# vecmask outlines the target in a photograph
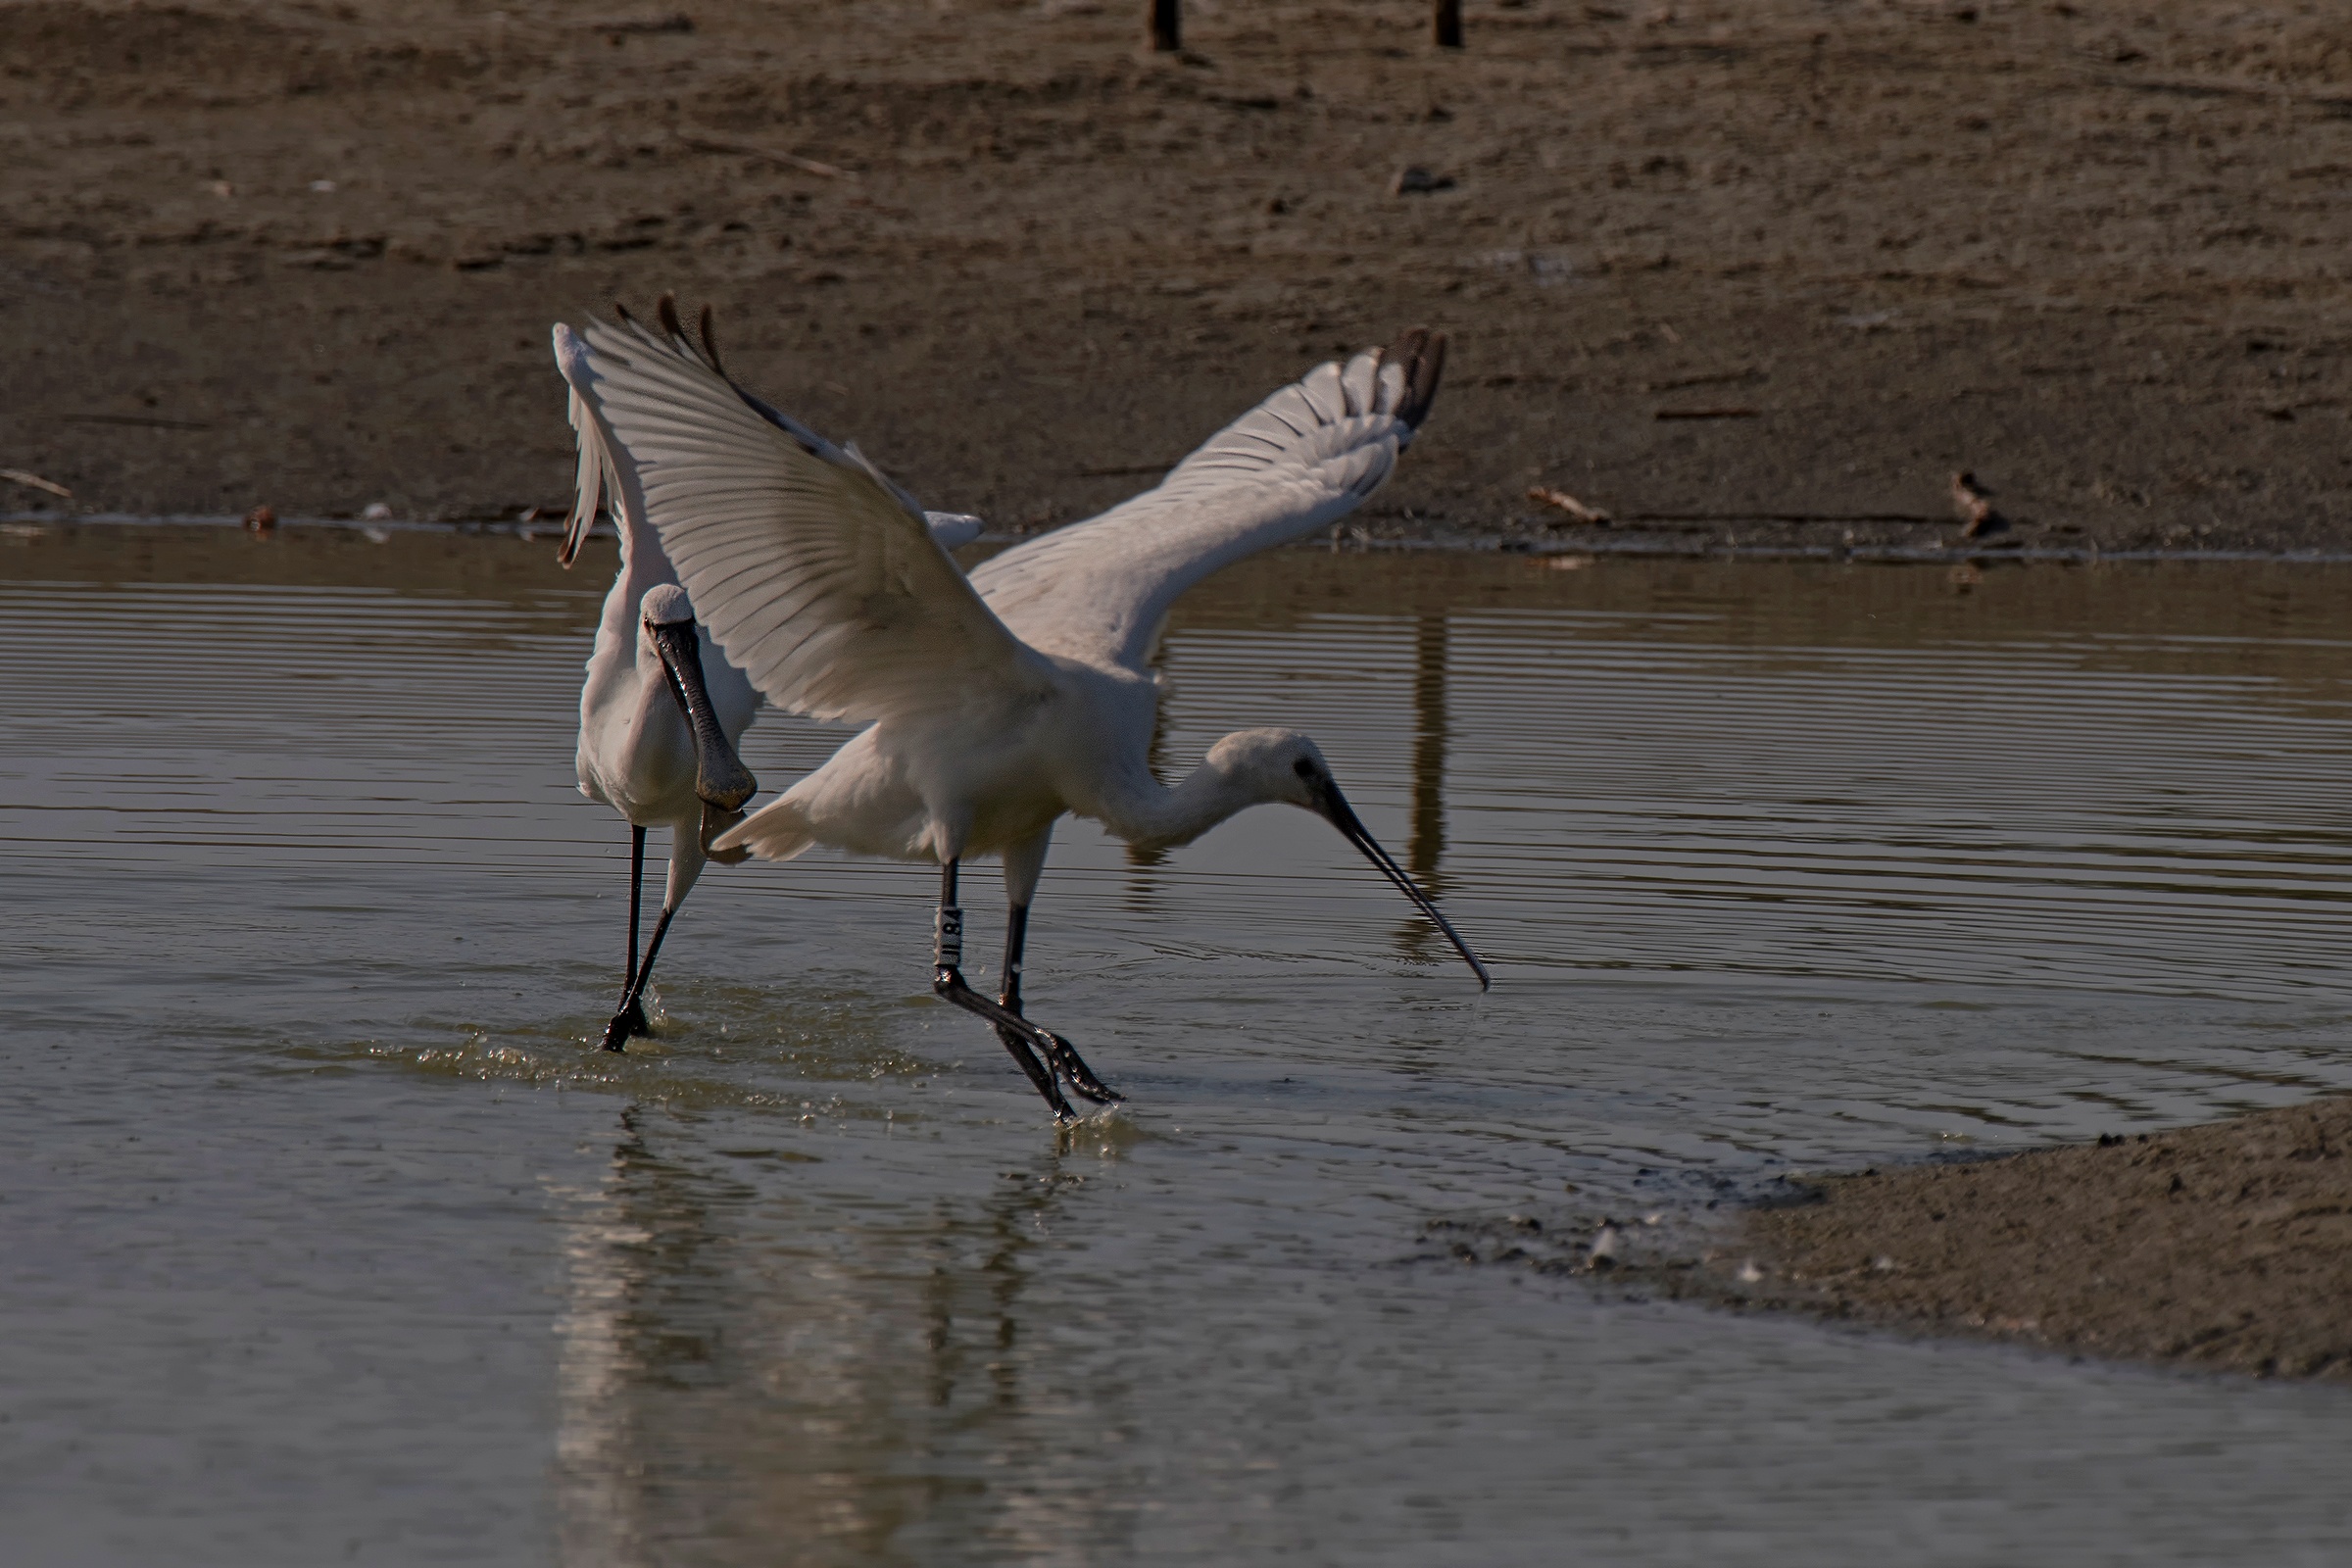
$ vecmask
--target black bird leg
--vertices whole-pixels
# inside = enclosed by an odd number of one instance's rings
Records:
[[[1046,1058],[1056,1074],[1081,1096],[1098,1104],[1108,1104],[1124,1099],[1100,1081],[1066,1039],[1052,1031],[1039,1029],[1048,1044],[1044,1047]],[[1010,905],[1000,1004],[1016,1017],[1024,1017],[1020,988],[1029,907],[1026,904]],[[999,1035],[1010,1050],[1015,1038],[1000,1025]]]
[[[933,988],[937,996],[997,1025],[998,1036],[1052,1109],[1057,1121],[1075,1120],[1077,1115],[1055,1082],[1054,1075],[1038,1056],[1041,1052],[1052,1054],[1051,1037],[1004,1006],[971,990],[959,971],[962,958],[962,913],[957,905],[957,860],[944,861],[935,934]]]
[[[622,1052],[627,1038],[649,1032],[649,1025],[638,999],[638,943],[640,931],[642,879],[647,829],[632,824],[631,899],[629,916],[628,958],[621,1004],[606,1032],[603,1049],[612,1052]]]
[[[660,948],[676,910],[671,906],[665,906],[660,915],[651,940],[638,966],[622,1008],[609,1027],[605,1042],[606,1050],[619,1053],[630,1036],[650,1034],[650,1024],[642,1008],[642,996]]]

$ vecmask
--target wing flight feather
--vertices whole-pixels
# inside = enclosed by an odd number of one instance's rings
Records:
[[[1035,649],[1142,671],[1169,609],[1183,592],[1223,566],[1265,548],[1305,536],[1350,512],[1383,483],[1427,414],[1443,369],[1445,336],[1414,327],[1388,348],[1318,367],[1217,432],[1150,490],[1102,514],[1011,549],[977,567],[969,579],[1007,628]]]
[[[912,501],[854,450],[838,447],[738,389],[684,333],[665,300],[662,335],[632,319],[583,327],[587,364],[571,379],[575,395],[592,399],[607,430],[630,460],[651,520],[702,621],[732,662],[777,706],[808,716],[864,722],[1043,693],[1048,668],[982,602]]]

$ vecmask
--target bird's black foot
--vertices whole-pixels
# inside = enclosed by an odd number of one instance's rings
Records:
[[[1077,1122],[1080,1116],[1061,1093],[1054,1070],[1040,1059],[1028,1042],[1007,1030],[999,1029],[999,1037],[1050,1106],[1056,1125],[1067,1126]]]
[[[995,1025],[1000,1039],[1052,1109],[1057,1122],[1075,1121],[1077,1114],[1059,1089],[1054,1071],[1039,1058],[1041,1053],[1050,1054],[1052,1037],[994,1001],[971,990],[957,969],[950,963],[936,967],[932,987],[941,999],[972,1012]]]
[[[1035,1029],[1034,1052],[1032,1038],[1000,1026],[997,1033],[1003,1045],[1027,1066],[1042,1056],[1048,1078],[1057,1084],[1065,1083],[1078,1095],[1100,1106],[1122,1102],[1125,1098],[1102,1083],[1064,1038],[1051,1031]]]
[[[1059,1078],[1068,1083],[1077,1094],[1097,1104],[1108,1104],[1122,1102],[1124,1097],[1101,1082],[1066,1039],[1054,1032],[1040,1029],[1041,1033],[1049,1044],[1045,1053],[1048,1060]]]
[[[650,1024],[639,998],[632,997],[622,1008],[613,1015],[605,1034],[602,1049],[614,1053],[623,1052],[627,1039],[650,1034]]]

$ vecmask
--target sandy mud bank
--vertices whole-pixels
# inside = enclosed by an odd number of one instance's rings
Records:
[[[1744,1223],[1763,1274],[1761,1297],[1841,1318],[2015,1340],[2092,1354],[2255,1374],[2352,1379],[2352,1098],[2330,1098],[2208,1125],[1988,1160],[1864,1172],[1818,1182],[1797,1202],[1755,1210]]]

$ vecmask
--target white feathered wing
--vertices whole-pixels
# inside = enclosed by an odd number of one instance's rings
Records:
[[[1094,518],[1056,530],[993,558],[971,572],[972,583],[1007,629],[1036,649],[1095,663],[1144,670],[1169,609],[1184,592],[1216,570],[1261,550],[1305,536],[1356,509],[1388,476],[1428,412],[1442,372],[1446,339],[1415,327],[1385,350],[1360,353],[1345,366],[1329,362],[1270,397],[1211,437],[1155,487]]]
[[[1043,662],[990,612],[935,538],[923,512],[860,457],[752,402],[675,333],[666,340],[632,320],[581,328],[590,351],[588,395],[632,462],[651,520],[702,621],[734,663],[778,707],[808,716],[860,722],[966,710],[977,700],[1039,697],[1051,684]]]

